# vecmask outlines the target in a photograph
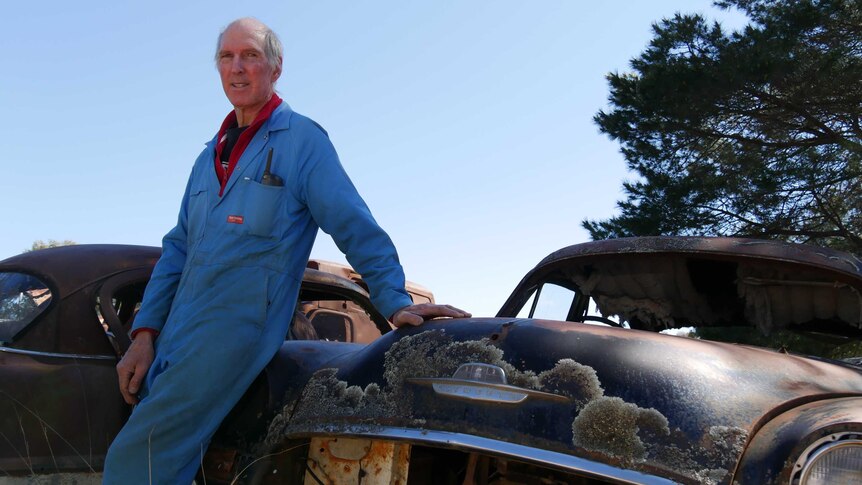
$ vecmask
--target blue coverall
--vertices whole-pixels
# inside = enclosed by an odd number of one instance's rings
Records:
[[[404,275],[391,240],[376,222],[344,171],[324,129],[311,120],[292,111],[283,101],[252,139],[236,165],[220,198],[220,186],[214,167],[216,139],[209,142],[195,163],[183,198],[177,225],[163,239],[163,253],[148,285],[133,328],[151,328],[161,331],[155,342],[155,358],[140,393],[141,400],[109,450],[104,473],[104,484],[191,484],[210,439],[220,423],[285,340],[305,267],[319,226],[333,238],[341,251],[369,284],[372,302],[384,316],[412,303],[404,288]],[[284,179],[284,187],[260,185],[268,150],[274,148],[271,171]]]

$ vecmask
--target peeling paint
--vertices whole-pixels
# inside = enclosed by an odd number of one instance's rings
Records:
[[[710,441],[703,448],[711,450],[717,459],[728,454],[733,454],[738,455],[742,453],[747,437],[747,431],[741,428],[724,426],[712,426],[704,436]]]
[[[748,436],[747,431],[741,428],[726,426],[711,426],[704,434],[700,442],[682,450],[678,444],[657,443],[653,450],[656,455],[656,461],[670,468],[681,471],[696,478],[698,482],[707,485],[712,485],[724,482],[729,478],[737,458],[741,455]]]

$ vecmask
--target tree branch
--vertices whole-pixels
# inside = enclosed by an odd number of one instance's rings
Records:
[[[705,130],[687,125],[679,124],[674,127],[680,131],[685,131],[702,136],[724,138],[733,140],[745,145],[773,148],[781,148],[812,147],[833,144],[836,140],[816,138],[811,138],[801,141],[777,142],[772,142],[731,133],[724,133],[714,130]]]
[[[781,229],[766,229],[759,234],[766,235],[796,236],[808,236],[816,238],[829,237],[840,237],[845,235],[841,230],[824,231],[801,230]]]
[[[781,97],[775,96],[761,90],[755,90],[743,87],[743,91],[761,100],[765,98],[775,104],[798,114],[811,123],[818,127],[830,137],[839,137],[839,135],[826,124],[822,121],[800,106]]]
[[[861,238],[853,233],[844,225],[842,220],[836,215],[831,206],[821,199],[818,193],[814,192],[813,191],[812,196],[824,216],[833,224],[838,228],[840,235],[849,239],[857,245],[862,246],[862,238]]]
[[[764,227],[764,224],[748,219],[738,214],[723,209],[705,205],[694,204],[690,207],[703,209],[725,215],[738,220],[746,223],[752,225],[760,227]]]

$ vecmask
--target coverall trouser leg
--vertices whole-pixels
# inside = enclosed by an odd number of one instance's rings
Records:
[[[165,343],[157,348],[156,358],[146,379],[145,395],[133,412],[129,420],[111,445],[106,460],[103,481],[104,485],[149,484],[175,485],[192,483],[210,439],[223,419],[249,387],[271,356],[260,356],[269,349],[261,349],[261,327],[244,324],[245,329],[214,322],[205,332],[195,331],[180,335],[162,335],[159,340]]]

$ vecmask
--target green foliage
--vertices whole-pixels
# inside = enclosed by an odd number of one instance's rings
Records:
[[[59,241],[51,239],[47,241],[38,240],[34,241],[30,249],[24,251],[26,252],[49,248],[64,246],[73,245],[78,244],[74,241],[70,240]]]
[[[0,322],[13,321],[19,321],[34,313],[38,305],[27,295],[22,292],[17,295],[9,298],[0,299]]]
[[[708,24],[700,15],[677,15],[653,25],[654,37],[641,56],[631,61],[632,72],[609,74],[611,109],[599,112],[594,119],[602,131],[619,142],[628,166],[639,178],[623,183],[626,199],[618,203],[619,215],[603,221],[586,220],[582,223],[594,239],[642,235],[719,235],[752,236],[807,242],[862,253],[862,9],[861,2],[846,0],[722,0],[715,3],[721,8],[738,8],[747,14],[751,23],[738,32],[725,32],[718,23]]]

